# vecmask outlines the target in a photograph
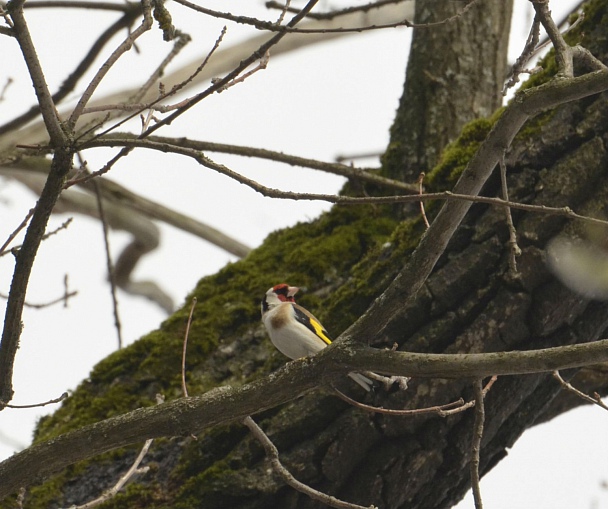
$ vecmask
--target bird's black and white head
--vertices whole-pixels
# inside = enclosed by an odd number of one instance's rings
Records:
[[[261,303],[261,309],[262,315],[280,304],[284,302],[295,302],[294,296],[300,289],[283,283],[271,287],[266,293]]]

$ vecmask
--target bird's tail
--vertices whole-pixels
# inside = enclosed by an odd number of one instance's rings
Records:
[[[367,391],[369,392],[373,388],[373,384],[372,380],[371,380],[365,376],[359,373],[352,372],[348,374],[348,376]]]

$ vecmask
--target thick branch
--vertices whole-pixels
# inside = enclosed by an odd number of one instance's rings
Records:
[[[336,342],[315,357],[292,362],[270,375],[240,388],[221,387],[198,397],[184,398],[151,408],[143,408],[84,427],[46,442],[36,444],[0,463],[0,499],[33,481],[31,472],[35,470],[38,476],[48,475],[78,461],[147,439],[200,433],[206,428],[239,420],[295,399],[304,393],[352,370],[372,370],[394,375],[451,378],[480,378],[496,374],[529,374],[578,367],[608,360],[608,339],[597,342],[522,352],[504,352],[480,354],[420,354],[379,350],[356,344]]]
[[[461,176],[454,189],[455,194],[471,195],[476,196],[523,125],[529,118],[547,109],[608,90],[608,71],[600,70],[577,78],[555,80],[533,89],[525,90],[519,93],[497,122]],[[367,338],[377,336],[396,312],[415,296],[428,277],[471,205],[470,202],[448,201],[442,208],[406,265],[388,288],[374,303],[368,312],[343,334],[347,337]]]
[[[67,146],[69,141],[63,131],[34,48],[23,13],[23,1],[14,1],[9,4],[8,8],[14,24],[14,31],[27,64],[38,99],[43,117],[52,143],[57,150],[45,185],[33,215],[21,249],[18,253],[5,314],[5,319],[0,346],[0,400],[5,403],[9,402],[13,397],[12,378],[14,361],[22,328],[21,320],[29,278],[36,255],[52,210],[63,187],[64,179],[71,166],[72,154]]]

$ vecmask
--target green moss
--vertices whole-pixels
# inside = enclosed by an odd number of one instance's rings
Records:
[[[484,141],[502,110],[499,110],[491,119],[479,119],[469,122],[463,129],[461,134],[456,141],[448,145],[442,154],[438,164],[427,176],[426,182],[429,190],[436,191],[451,189],[454,185],[470,160],[479,148],[480,144]]]

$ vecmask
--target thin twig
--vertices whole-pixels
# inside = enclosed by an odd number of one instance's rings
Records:
[[[133,149],[129,147],[124,147],[99,170],[89,173],[83,177],[76,177],[69,180],[64,184],[64,189],[68,189],[70,187],[74,185],[81,184],[92,180],[95,178],[103,175],[110,171],[113,166],[122,158],[128,155]]]
[[[554,370],[552,374],[554,378],[558,381],[563,388],[571,392],[579,397],[585,401],[597,405],[606,410],[608,410],[608,406],[604,403],[599,395],[592,397],[588,395],[577,389],[568,382],[565,381],[561,376],[558,370]]]
[[[139,102],[153,85],[164,73],[166,68],[185,47],[191,40],[191,37],[187,34],[179,32],[175,36],[175,41],[171,50],[163,60],[157,67],[148,79],[134,96],[126,102],[128,103]],[[85,108],[84,113],[90,112],[88,108]]]
[[[191,324],[195,307],[197,302],[197,298],[193,297],[190,311],[186,327],[183,344],[182,361],[181,379],[182,381],[182,390],[184,397],[188,397],[188,394],[186,382],[186,360],[187,346]]]
[[[509,236],[509,247],[510,249],[509,264],[510,271],[513,276],[517,274],[517,263],[516,258],[521,255],[522,252],[517,242],[517,234],[514,225],[510,207],[504,207]],[[502,197],[505,202],[509,201],[507,181],[506,173],[507,171],[503,152],[503,156],[499,160],[502,193]]]
[[[71,292],[69,290],[69,278],[67,272],[64,276],[64,297],[63,295],[64,308],[67,308],[69,299],[70,298],[74,296],[79,292],[75,291]]]
[[[148,103],[140,103],[138,102],[150,87],[162,74],[165,68],[191,38],[185,34],[179,34],[179,38],[176,42],[172,51],[158,67],[151,77],[127,103],[102,105],[84,108],[83,114],[105,111],[117,111],[134,112],[129,118],[142,113],[146,110],[157,111],[163,113],[174,111],[188,104],[190,97],[174,104],[164,105],[158,103],[167,98],[176,94],[193,80],[205,67],[213,54],[218,48],[226,33],[226,27],[223,27],[211,50],[208,53],[204,60],[190,76],[181,82],[173,86],[170,91],[165,92],[161,82],[161,90],[159,97]],[[81,135],[79,139],[84,138]]]
[[[25,301],[24,304],[25,307],[36,309],[41,309],[52,306],[52,305],[63,302],[65,307],[67,307],[67,301],[68,299],[77,295],[79,291],[74,291],[70,292],[66,292],[60,297],[48,302],[44,303],[35,304]],[[0,298],[8,299],[8,295],[0,293]]]
[[[45,76],[43,71],[24,16],[23,7],[25,0],[13,0],[7,4],[7,9],[14,26],[13,32],[18,42],[34,86],[39,105],[39,109],[52,144],[57,148],[64,147],[67,143],[67,137],[62,128],[60,120],[47,84]]]
[[[253,435],[262,445],[274,471],[289,486],[313,499],[331,507],[339,509],[378,509],[374,506],[362,506],[346,502],[316,490],[305,484],[297,480],[283,465],[280,460],[278,450],[269,438],[264,432],[249,415],[243,421]]]
[[[55,104],[59,103],[73,91],[78,82],[95,61],[108,42],[120,31],[131,26],[141,9],[137,4],[113,4],[116,10],[125,10],[125,14],[118,20],[107,28],[97,39],[90,48],[88,52],[78,64],[74,70],[62,83],[59,89],[51,96]],[[34,105],[29,110],[0,126],[0,136],[8,132],[16,131],[20,127],[36,117],[40,114],[40,109],[38,105]],[[24,5],[27,8],[38,6],[44,2],[28,2]],[[70,2],[61,2],[59,3],[75,4],[80,2]],[[83,2],[91,5],[96,2]]]
[[[422,217],[427,230],[430,226],[430,224],[427,217],[425,212],[424,201],[421,200],[419,203]],[[423,195],[423,183],[425,175],[425,173],[421,172],[418,179],[419,193],[419,195]]]
[[[353,406],[369,412],[386,415],[399,416],[407,416],[422,415],[431,413],[435,413],[443,417],[448,415],[443,413],[447,410],[459,409],[461,408],[466,409],[471,407],[473,405],[464,406],[465,402],[462,398],[453,402],[441,405],[416,409],[389,409],[365,404],[357,401],[351,398],[334,387],[333,390],[339,398]]]
[[[396,416],[401,416],[422,415],[430,413],[435,413],[441,417],[447,417],[464,411],[475,406],[475,400],[466,402],[461,398],[456,401],[442,405],[417,409],[387,409],[383,407],[377,407],[358,402],[343,393],[336,388],[332,387],[337,396],[353,406],[370,412]],[[496,375],[492,377],[483,389],[483,393],[484,397],[491,388],[497,379]],[[370,372],[363,372],[367,375]],[[408,377],[399,377],[403,379]]]
[[[261,20],[246,16],[238,16],[230,13],[212,10],[193,3],[187,0],[175,0],[176,2],[194,10],[213,17],[232,21],[240,24],[251,25],[258,29],[282,34],[289,33],[308,34],[357,33],[401,27],[415,28],[419,29],[426,28],[433,28],[456,21],[469,11],[473,5],[480,0],[471,0],[456,14],[440,21],[427,23],[414,23],[406,19],[393,23],[361,26],[346,28],[331,28],[305,29],[297,28],[287,25],[280,25],[273,22]]]
[[[384,196],[374,197],[354,197],[346,196],[283,191],[263,186],[256,181],[243,176],[225,166],[213,161],[196,150],[166,143],[159,143],[149,140],[121,139],[123,140],[96,140],[85,145],[90,146],[123,146],[131,148],[138,147],[148,148],[164,152],[171,152],[191,157],[204,166],[250,187],[264,196],[275,198],[298,200],[316,200],[345,205],[388,204],[433,200],[460,201],[476,203],[481,203],[533,212],[566,217],[604,226],[608,226],[608,221],[578,214],[569,207],[553,207],[542,205],[534,205],[508,201],[498,198],[456,193],[449,191],[434,193]],[[76,183],[80,181],[70,181],[70,185]],[[90,178],[86,177],[81,181]]]
[[[220,46],[227,32],[227,28],[225,25],[220,32],[211,49],[198,67],[190,76],[181,82],[173,86],[170,91],[162,95],[157,101],[176,94],[194,80],[197,75],[199,75],[206,66],[214,54]],[[176,109],[185,105],[189,99],[172,106],[171,109]]]
[[[270,57],[270,53],[268,50],[259,60],[258,64],[252,69],[248,71],[241,75],[222,87],[218,92],[222,92],[237,84],[242,83],[248,78],[254,74],[262,70],[266,70]]]
[[[152,27],[153,21],[151,10],[150,0],[141,0],[143,13],[143,19],[141,25],[135,30],[119,45],[105,62],[100,67],[98,71],[92,79],[86,89],[83,93],[68,120],[68,124],[72,129],[80,117],[87,103],[98,86],[117,60],[125,53],[130,50],[137,39]]]
[[[503,96],[507,94],[507,91],[519,82],[519,77],[524,71],[525,66],[532,57],[536,49],[540,35],[540,20],[536,14],[529,34],[527,40],[521,53],[512,67],[510,79],[505,84],[503,88]]]
[[[67,228],[71,223],[74,218],[70,217],[54,230],[47,233],[42,236],[41,241],[43,241],[56,234],[60,231]],[[4,251],[0,248],[0,257],[4,256],[10,252],[14,252],[19,250],[22,248],[22,244],[14,247],[8,251]],[[30,212],[31,212],[35,209],[31,209]],[[3,247],[4,248],[6,247],[6,243]]]
[[[475,417],[472,440],[471,450],[470,474],[475,506],[476,509],[483,509],[483,505],[481,495],[479,470],[481,442],[482,441],[485,415],[484,395],[482,387],[482,379],[476,379],[473,384],[475,401]]]
[[[6,23],[8,27],[1,27],[7,32],[2,32],[8,35],[14,37],[14,34],[12,30],[14,28],[14,24],[8,12],[5,8],[5,4],[0,4],[0,14]]]
[[[174,85],[169,92],[165,92],[161,82],[161,92],[159,96],[151,102],[142,105],[137,103],[157,78],[161,76],[165,68],[190,40],[189,36],[179,33],[178,38],[172,50],[155,71],[150,78],[126,104],[110,105],[104,105],[85,109],[82,113],[89,113],[106,110],[129,111],[134,111],[134,113],[112,128],[113,129],[130,119],[146,110],[166,112],[174,110],[184,106],[189,100],[189,98],[174,105],[163,106],[157,103],[175,94],[193,80],[204,68],[213,54],[218,48],[226,32],[226,27],[224,27],[214,45],[198,68],[187,78],[180,83]],[[144,124],[146,131],[148,124]]]
[[[102,226],[106,259],[106,263],[108,275],[108,279],[110,283],[115,328],[117,333],[118,349],[121,349],[123,344],[121,323],[118,308],[118,303],[114,268],[109,243],[109,235],[107,222],[105,216],[102,196],[96,181],[93,181],[95,192],[97,199],[97,204],[99,216]]]
[[[162,137],[147,137],[150,142],[167,143],[167,151],[171,151],[173,145],[188,148],[200,151],[226,153],[246,157],[254,157],[283,163],[293,166],[297,166],[314,169],[356,180],[376,184],[382,186],[401,190],[409,194],[414,194],[419,192],[418,186],[381,176],[376,174],[378,168],[354,167],[340,163],[332,163],[293,155],[271,150],[254,147],[219,143],[187,139],[174,139]],[[117,133],[111,137],[84,143],[85,146],[113,146],[114,145],[109,141],[117,137],[119,146],[126,139],[134,139],[133,135]],[[104,145],[104,141],[109,142]]]
[[[276,22],[276,24],[281,24],[283,21],[286,14],[290,9],[291,0],[286,0],[285,4],[284,5]]]
[[[96,499],[81,505],[69,509],[90,509],[103,503],[114,497],[133,476],[137,474],[145,474],[149,469],[149,467],[138,468],[147,453],[154,439],[147,439],[132,465],[113,487],[106,491]]]
[[[190,108],[190,102],[196,98],[188,98],[176,104],[164,106],[158,104],[168,97],[174,95],[189,84],[204,68],[221,43],[228,29],[224,26],[214,44],[203,61],[194,72],[189,75],[185,80],[173,86],[169,92],[161,91],[160,96],[147,104],[141,104],[104,105],[85,109],[82,113],[88,113],[114,109],[120,111],[133,111],[135,112],[123,119],[113,126],[107,129],[102,133],[97,135],[94,139],[113,130],[146,110],[151,110],[163,112],[173,111],[182,108]],[[146,84],[132,97],[135,102],[141,96],[141,91],[145,90]],[[162,69],[165,62],[167,63],[174,52],[172,52],[158,68]],[[86,136],[82,133],[79,138],[80,140]],[[147,136],[147,134],[143,133],[139,136]]]
[[[0,102],[4,101],[6,93],[13,82],[13,80],[10,76],[6,79],[5,83],[0,92]]]
[[[471,408],[475,406],[475,400],[470,400],[464,404],[460,407],[453,409],[449,410],[445,410],[439,413],[440,417],[445,417],[453,415],[457,413],[460,413],[466,409]],[[483,389],[483,394],[484,398],[487,393],[492,387],[496,381],[498,377],[495,375],[490,378],[490,380]]]
[[[373,380],[380,382],[384,387],[386,391],[390,390],[396,383],[400,390],[404,391],[408,389],[408,382],[410,381],[410,377],[394,376],[386,376],[376,373],[368,371],[365,371],[361,373]]]
[[[46,406],[46,405],[58,403],[63,401],[69,397],[68,392],[64,392],[60,397],[41,403],[22,405],[16,405],[0,402],[1,405],[4,406],[15,409],[22,409],[40,407]]]
[[[0,256],[6,253],[5,250],[18,234],[22,230],[25,228],[33,214],[35,209],[33,208],[28,211],[28,212],[23,220],[8,237],[4,244],[0,248]]]
[[[166,125],[170,124],[177,118],[204,99],[209,96],[223,89],[223,87],[237,77],[271,48],[280,42],[282,38],[286,35],[286,32],[277,34],[264,43],[248,57],[242,60],[239,65],[222,78],[213,82],[207,89],[193,97],[180,109],[149,128],[146,132],[141,134],[139,138],[144,138],[149,136],[157,130]],[[285,25],[280,25],[286,27],[291,27],[299,23],[316,4],[319,0],[308,0],[307,4]],[[128,116],[97,135],[96,138],[104,135],[114,130],[139,114],[139,112]]]
[[[349,7],[344,9],[333,11],[318,13],[308,13],[307,18],[318,20],[331,20],[337,17],[350,14],[357,12],[367,12],[373,9],[376,9],[388,5],[402,3],[410,0],[381,0],[376,2],[372,2],[364,5]],[[285,9],[285,5],[275,1],[267,1],[265,4],[266,8],[283,10]],[[297,8],[288,7],[286,12],[297,12]]]
[[[138,4],[134,2],[113,3],[107,2],[68,0],[37,0],[35,1],[26,3],[25,7],[29,9],[38,8],[75,8],[97,10],[104,10],[124,12],[129,12]]]

